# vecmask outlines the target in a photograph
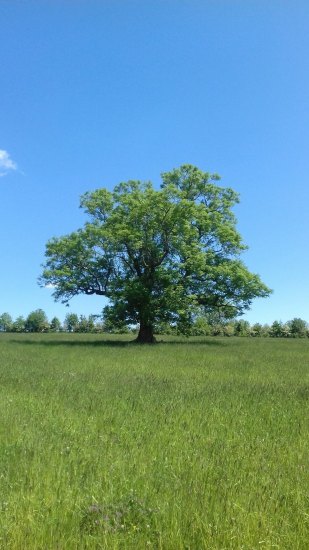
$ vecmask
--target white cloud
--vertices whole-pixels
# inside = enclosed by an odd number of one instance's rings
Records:
[[[50,289],[52,289],[56,288],[56,285],[52,283],[47,283],[45,286],[45,288]]]
[[[5,176],[9,171],[16,170],[17,168],[17,164],[12,160],[7,152],[8,151],[2,150],[0,148],[0,177]]]

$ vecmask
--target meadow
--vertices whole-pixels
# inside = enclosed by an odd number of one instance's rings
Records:
[[[308,489],[309,485],[308,451],[309,339],[219,338],[166,338],[157,346],[139,346],[128,342],[133,337],[71,334],[0,334],[0,548],[11,550],[131,549],[195,550],[210,549],[307,549],[309,537]]]

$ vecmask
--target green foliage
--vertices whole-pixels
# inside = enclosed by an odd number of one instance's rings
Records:
[[[248,321],[242,320],[237,320],[234,325],[234,335],[237,336],[249,336],[250,334],[250,325]]]
[[[231,189],[217,186],[219,176],[203,172],[191,165],[185,165],[177,169],[162,174],[162,184],[159,190],[154,189],[151,183],[132,181],[120,184],[112,191],[101,189],[87,193],[82,197],[81,204],[90,219],[82,229],[63,237],[51,239],[47,244],[45,268],[40,279],[41,285],[51,284],[55,287],[54,298],[64,302],[81,293],[102,295],[110,300],[107,316],[115,322],[130,325],[140,324],[140,332],[152,342],[154,326],[159,323],[170,323],[182,333],[189,333],[197,312],[202,306],[205,312],[217,312],[229,319],[249,308],[253,298],[268,296],[270,292],[257,275],[250,273],[238,257],[246,247],[236,229],[236,221],[231,209],[238,201],[238,195]]]
[[[13,321],[11,316],[9,313],[5,312],[0,317],[0,331],[3,332],[9,332],[12,330],[13,326]]]
[[[262,337],[263,335],[263,326],[259,323],[255,323],[251,328],[250,332],[251,336],[256,337]]]
[[[64,323],[64,329],[69,332],[72,332],[76,331],[77,328],[79,323],[79,318],[77,314],[73,313],[68,313],[65,318]]]
[[[176,327],[174,326],[173,326],[167,322],[158,322],[160,323],[156,323],[154,332],[155,332],[156,335],[172,335],[172,334],[176,335],[177,333]]]
[[[75,329],[76,332],[84,333],[91,332],[91,329],[89,325],[87,317],[83,315],[80,315],[78,323]]]
[[[18,316],[14,322],[12,327],[12,331],[15,332],[24,332],[25,330],[25,320],[23,316]]]
[[[280,321],[274,321],[271,326],[270,329],[270,336],[278,338],[279,337],[286,337],[290,334],[289,333],[287,325],[285,325]]]
[[[79,316],[75,313],[67,313],[63,326],[58,318],[54,317],[49,324],[45,313],[41,310],[37,310],[28,315],[27,320],[21,315],[14,321],[9,313],[3,313],[0,317],[0,332],[58,332],[63,331],[81,333],[135,334],[137,330],[136,326],[129,327],[119,316],[116,308],[105,306],[102,315]],[[308,323],[298,317],[284,323],[280,321],[274,321],[272,325],[256,323],[251,326],[249,322],[242,319],[228,320],[219,312],[209,312],[204,315],[200,308],[190,327],[183,331],[188,336],[242,336],[285,338],[298,338],[309,337]],[[158,335],[176,335],[181,332],[177,324],[165,321],[155,323],[154,332]]]
[[[60,321],[57,317],[53,317],[50,323],[50,331],[53,332],[58,332],[62,330],[62,326]]]
[[[103,332],[103,327],[102,323],[98,322],[97,319],[101,316],[97,315],[89,315],[87,318],[84,314],[79,316],[75,313],[68,313],[65,318],[64,323],[64,330],[68,332],[84,333]]]
[[[203,317],[199,316],[201,317],[197,317],[197,318],[194,322],[190,332],[190,335],[195,336],[209,336],[211,333],[211,327],[207,319],[208,318]]]
[[[303,337],[307,336],[308,326],[307,322],[303,320],[300,318],[295,318],[288,322],[288,326],[292,337]]]
[[[116,305],[118,306],[113,308],[107,305],[103,310],[103,331],[107,333],[114,334],[122,334],[129,333],[130,331],[125,321],[123,320],[121,315],[118,315],[119,310],[121,307],[120,303]]]
[[[83,315],[80,315],[78,322],[74,329],[75,332],[84,333],[90,333],[95,331],[95,326],[94,317],[91,315],[87,317]]]
[[[233,323],[226,323],[223,327],[223,334],[221,335],[229,337],[236,335],[234,333],[234,327]]]
[[[29,314],[25,322],[25,330],[28,332],[44,332],[48,331],[49,327],[49,323],[45,312],[41,309],[37,309]]]

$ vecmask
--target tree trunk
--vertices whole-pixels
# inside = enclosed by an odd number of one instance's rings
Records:
[[[141,323],[140,326],[139,332],[137,337],[136,340],[137,343],[146,344],[152,344],[156,343],[156,340],[154,336],[153,330],[153,326]]]

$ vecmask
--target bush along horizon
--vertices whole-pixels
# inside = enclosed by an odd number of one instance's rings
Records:
[[[47,315],[42,309],[32,311],[27,317],[19,316],[15,319],[7,312],[0,314],[0,333],[45,333],[49,332],[78,333],[133,334],[137,333],[139,327],[117,324],[113,324],[109,318],[105,319],[104,314],[87,316],[69,312],[62,323],[56,315],[49,321]],[[309,337],[309,323],[298,317],[285,322],[275,320],[272,324],[250,323],[245,319],[223,320],[214,316],[205,315],[196,317],[186,336],[262,337],[281,338],[304,338]],[[154,334],[159,335],[180,335],[177,326],[166,323],[157,323],[154,328]]]

